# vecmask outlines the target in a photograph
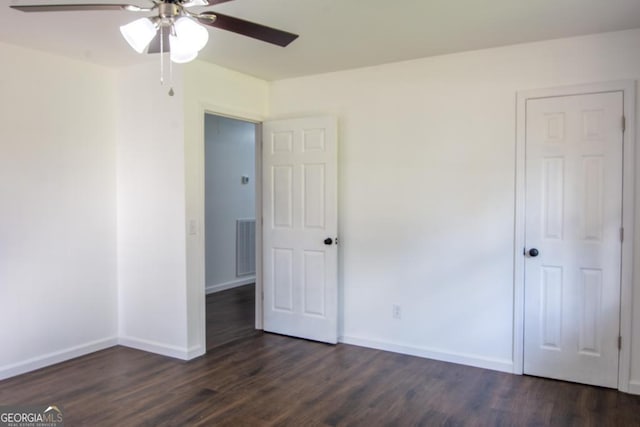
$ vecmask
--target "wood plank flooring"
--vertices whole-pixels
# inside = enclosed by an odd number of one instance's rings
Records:
[[[187,363],[123,347],[116,347],[31,373],[0,382],[0,404],[57,404],[64,407],[66,426],[343,426],[625,426],[640,426],[640,397],[625,394],[612,390],[523,376],[518,376],[347,345],[332,346],[269,334],[260,334],[219,347],[201,358]]]
[[[612,426],[629,427],[640,426],[640,397],[600,388],[531,377],[513,375],[342,344],[333,346],[264,333],[255,333],[222,343],[222,337],[231,337],[223,327],[220,340],[204,357],[186,362],[123,347],[116,347],[0,382],[0,405],[57,404],[63,408],[66,426],[363,426]]]
[[[254,336],[259,333],[255,329],[255,284],[251,284],[207,295],[206,302],[206,316],[207,321],[206,338],[207,351],[228,343],[234,340]]]

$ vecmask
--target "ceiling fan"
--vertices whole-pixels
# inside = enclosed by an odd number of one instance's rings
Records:
[[[193,60],[208,41],[208,31],[203,25],[225,30],[283,47],[287,46],[298,37],[298,35],[234,17],[211,11],[196,12],[189,9],[193,6],[211,6],[233,0],[149,0],[150,4],[147,8],[129,4],[114,4],[104,3],[86,4],[10,5],[11,8],[25,12],[87,11],[118,10],[130,12],[142,12],[153,13],[152,16],[138,19],[120,28],[123,37],[137,52],[158,53],[170,52],[172,62],[183,63]]]

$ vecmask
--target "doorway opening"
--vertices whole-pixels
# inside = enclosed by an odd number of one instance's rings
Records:
[[[256,193],[257,172],[256,167],[256,153],[258,124],[250,122],[209,113],[205,113],[204,124],[204,138],[205,260],[206,320],[206,347],[208,351],[233,341],[257,334],[256,325],[256,238],[256,212],[258,207]]]

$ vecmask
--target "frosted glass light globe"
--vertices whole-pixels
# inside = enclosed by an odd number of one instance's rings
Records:
[[[209,37],[209,33],[207,29],[192,19],[187,17],[181,17],[176,20],[174,24],[175,35],[180,39],[180,43],[184,43],[189,46],[190,50],[198,52],[207,44]]]
[[[186,63],[191,61],[195,59],[198,55],[198,51],[193,49],[188,43],[186,43],[180,38],[176,36],[171,35],[169,36],[170,44],[170,56],[171,60],[175,63]]]
[[[120,27],[120,30],[124,38],[135,51],[142,53],[155,36],[157,31],[156,27],[150,19],[146,18],[142,18]]]

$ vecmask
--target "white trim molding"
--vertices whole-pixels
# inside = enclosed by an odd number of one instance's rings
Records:
[[[8,378],[29,372],[63,362],[82,356],[112,347],[118,344],[118,339],[114,337],[93,341],[40,356],[32,358],[13,364],[0,367],[0,380]]]
[[[208,285],[206,287],[206,295],[210,294],[215,293],[234,288],[250,284],[255,283],[256,277],[252,276],[236,280],[218,284]]]
[[[262,176],[263,142],[263,122],[256,123],[255,146],[255,203],[256,211],[255,242],[256,246],[255,251],[256,258],[255,295],[255,328],[258,330],[263,330],[263,259],[262,255],[263,251],[263,203],[262,184],[263,180]]]
[[[630,381],[629,384],[628,393],[639,395],[640,395],[640,381]]]
[[[623,110],[626,120],[626,127],[623,137],[623,212],[622,224],[625,237],[622,242],[621,279],[620,333],[623,343],[619,359],[618,387],[619,391],[640,393],[640,384],[630,383],[631,365],[633,262],[635,195],[635,130],[636,114],[635,110],[636,84],[634,80],[617,81],[517,92],[517,106],[515,194],[514,285],[513,369],[514,374],[523,374],[524,342],[524,259],[522,252],[525,242],[524,230],[525,206],[525,149],[526,127],[526,102],[531,99],[596,93],[623,92]]]
[[[117,339],[117,344],[122,346],[144,351],[182,360],[190,360],[205,354],[204,347],[198,345],[190,348],[175,346],[148,340],[131,337],[121,337]]]
[[[513,372],[513,365],[512,360],[492,358],[476,355],[451,352],[443,350],[424,347],[409,346],[399,343],[366,339],[350,336],[341,336],[338,341],[341,343],[397,353],[463,365],[509,373]]]

